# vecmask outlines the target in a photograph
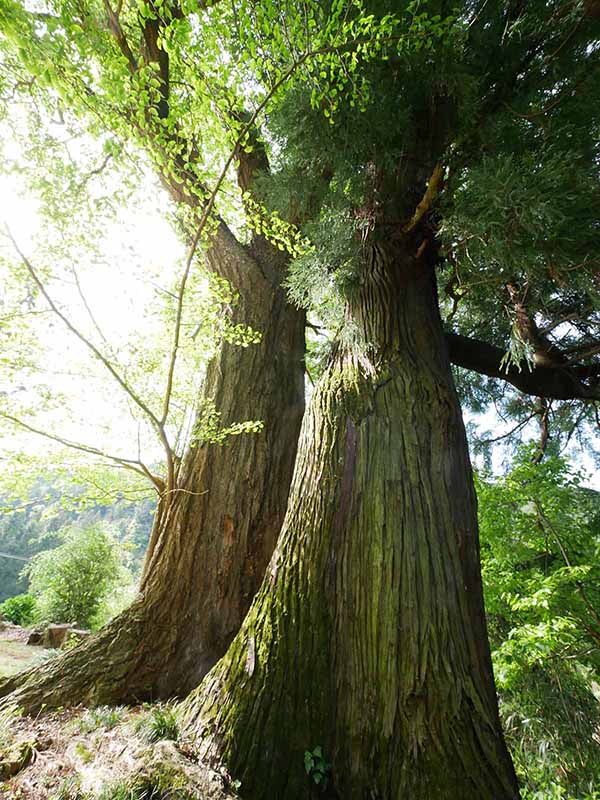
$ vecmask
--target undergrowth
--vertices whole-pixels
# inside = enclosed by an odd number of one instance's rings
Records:
[[[135,727],[137,733],[143,740],[151,743],[163,740],[167,740],[178,741],[180,736],[179,725],[174,707],[168,704],[158,703],[148,707],[147,711],[137,721]]]

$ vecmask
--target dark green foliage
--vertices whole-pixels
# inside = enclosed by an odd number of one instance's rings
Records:
[[[274,137],[273,173],[259,184],[267,204],[297,219],[312,246],[292,262],[287,280],[292,301],[312,310],[334,335],[343,324],[342,301],[360,281],[359,267],[364,241],[398,238],[422,196],[436,161],[445,167],[442,189],[423,233],[436,247],[439,294],[448,329],[496,343],[525,369],[541,355],[520,329],[506,284],[513,284],[529,315],[568,362],[591,350],[592,363],[599,366],[593,348],[600,338],[599,228],[600,188],[597,177],[600,94],[600,18],[585,5],[539,2],[514,4],[464,3],[453,6],[431,2],[394,9],[402,31],[414,14],[425,13],[430,22],[439,14],[442,32],[430,25],[421,44],[418,36],[374,59],[359,57],[350,82],[339,84],[329,63],[299,74],[268,116],[269,137]],[[536,416],[535,400],[519,397],[500,382],[471,373],[460,374],[461,399],[474,411],[484,411],[492,404],[527,437],[526,421]],[[554,401],[548,412],[555,441],[594,447],[595,406]],[[325,83],[337,109],[326,116],[327,100],[315,103],[312,91]],[[391,7],[372,2],[365,8],[380,20]],[[266,52],[274,48],[264,33],[256,32]],[[317,14],[328,15],[329,4],[317,4]],[[474,444],[485,450],[486,442],[473,436]]]
[[[329,774],[332,766],[324,757],[322,746],[317,746],[311,751],[305,751],[304,756],[304,764],[306,773],[313,782],[322,789],[325,790],[329,781]]]
[[[36,605],[36,600],[31,594],[21,594],[9,598],[0,604],[0,614],[7,620],[18,625],[25,626],[31,623],[35,617]]]
[[[600,790],[600,748],[594,737],[600,724],[600,702],[590,689],[592,676],[567,662],[551,660],[543,667],[531,667],[520,674],[518,684],[511,690],[500,691],[500,711],[505,733],[517,771],[528,796],[548,798],[561,797],[580,800],[591,795],[597,797]]]

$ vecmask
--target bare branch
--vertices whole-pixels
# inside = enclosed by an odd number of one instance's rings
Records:
[[[63,323],[100,361],[126,393],[145,414],[156,428],[160,429],[161,424],[158,418],[127,382],[98,348],[80,331],[75,327],[61,310],[57,307],[31,263],[19,247],[8,226],[4,223],[7,234],[24,265],[52,311],[60,318]]]
[[[102,340],[108,345],[108,342],[97,322],[93,314],[82,289],[77,272],[73,265],[70,265],[70,269],[73,276],[78,293],[81,299],[91,321]]]
[[[67,439],[56,434],[42,430],[10,414],[0,411],[0,417],[23,429],[72,449],[102,458],[139,474],[151,481],[159,493],[164,489],[164,481],[159,476],[153,475],[144,463],[138,459],[129,459],[113,455],[93,446],[87,445]]]

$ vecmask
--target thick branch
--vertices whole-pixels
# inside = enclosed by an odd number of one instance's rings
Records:
[[[456,365],[510,383],[522,392],[534,396],[560,400],[573,399],[581,399],[596,400],[600,399],[600,385],[597,381],[590,385],[583,383],[585,379],[600,378],[600,364],[565,366],[560,365],[551,367],[535,366],[531,369],[525,364],[520,370],[513,365],[506,367],[502,363],[505,353],[502,349],[482,341],[447,332],[446,337],[451,362]]]
[[[109,0],[104,0],[104,4],[107,15],[109,29],[114,37],[122,54],[126,58],[130,72],[135,73],[137,69],[137,63],[132,51],[128,43],[119,21],[118,15],[111,7]]]

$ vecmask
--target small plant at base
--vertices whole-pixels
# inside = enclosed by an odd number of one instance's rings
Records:
[[[149,742],[154,742],[162,740],[167,740],[178,741],[180,733],[175,709],[167,704],[158,703],[155,705],[151,706],[148,712],[138,720],[135,727],[138,734],[145,740]]]
[[[96,800],[194,800],[195,796],[191,794],[184,788],[172,782],[167,775],[163,780],[157,781],[151,778],[140,778],[121,781],[104,787]]]
[[[329,781],[329,777],[332,765],[326,761],[323,752],[321,745],[315,747],[312,751],[305,751],[304,756],[304,762],[305,770],[314,783],[323,789],[327,787]]]
[[[82,742],[78,742],[75,747],[75,751],[77,755],[81,760],[84,764],[88,764],[94,760],[94,755],[92,751],[85,746]]]
[[[81,733],[89,733],[100,727],[110,729],[114,727],[123,720],[124,708],[120,706],[113,707],[105,706],[99,706],[99,707],[87,710],[79,719],[74,722],[74,727]]]
[[[80,787],[79,779],[74,777],[69,777],[63,781],[54,793],[50,794],[48,800],[91,800],[87,794],[83,793]]]

